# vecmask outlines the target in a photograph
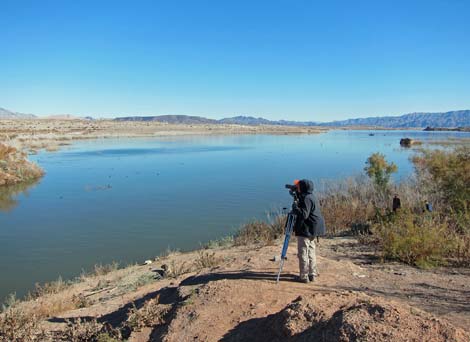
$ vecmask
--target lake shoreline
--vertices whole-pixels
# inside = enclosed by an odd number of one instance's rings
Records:
[[[159,137],[193,135],[226,135],[259,134],[287,135],[296,134],[317,134],[327,132],[329,128],[302,126],[266,126],[262,125],[256,126],[225,124],[169,124],[158,122],[121,121],[105,120],[60,120],[56,119],[14,120],[8,120],[2,119],[0,123],[0,141],[33,154],[43,149],[50,151],[58,150],[62,146],[69,145],[72,141],[77,140],[108,138],[116,138]]]

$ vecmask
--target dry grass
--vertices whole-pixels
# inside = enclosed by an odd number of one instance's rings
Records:
[[[403,182],[399,184],[392,184],[386,193],[381,193],[377,192],[372,182],[366,178],[361,176],[354,178],[350,178],[343,181],[331,182],[325,182],[321,185],[318,195],[322,212],[327,226],[327,234],[332,236],[348,232],[356,227],[367,226],[384,216],[388,215],[391,211],[392,200],[393,194],[397,193],[401,199],[402,206],[413,206],[417,203],[423,203],[427,197],[419,191],[419,187],[417,183],[411,180]]]
[[[165,273],[167,277],[172,278],[177,278],[182,275],[189,273],[193,270],[193,268],[191,264],[185,261],[178,263],[176,261],[172,260],[167,267],[167,269]]]
[[[54,341],[73,342],[115,342],[122,341],[122,336],[119,330],[110,328],[109,326],[99,323],[94,319],[89,321],[85,321],[79,318],[76,321],[67,321],[67,328],[56,335]]]
[[[22,182],[28,182],[40,178],[44,173],[40,167],[26,159],[26,154],[11,146],[1,143],[0,144],[0,186],[4,186],[13,185]]]
[[[56,281],[48,282],[41,285],[42,284],[36,283],[35,286],[35,290],[31,293],[27,294],[29,299],[34,299],[48,295],[58,293],[64,290],[69,287],[70,283],[65,282],[62,278],[63,277],[59,277]]]
[[[203,250],[199,250],[197,253],[198,255],[195,261],[194,262],[196,269],[213,268],[219,265],[222,261],[221,257],[217,257],[215,252],[211,252]]]
[[[47,335],[40,325],[40,317],[33,312],[29,312],[19,308],[9,308],[0,315],[0,342],[33,342],[38,341],[43,342],[49,340]]]
[[[126,325],[133,330],[137,331],[145,327],[152,327],[166,323],[165,322],[165,317],[171,307],[170,305],[160,304],[159,301],[159,297],[148,300],[139,310],[134,305],[129,311],[127,320]]]
[[[110,263],[112,264],[101,265],[103,264],[96,264],[94,267],[93,274],[92,272],[91,276],[95,276],[99,277],[110,273],[117,270],[119,267],[119,263],[115,262]]]
[[[234,239],[234,246],[243,246],[252,244],[265,245],[269,245],[274,243],[276,239],[282,236],[284,227],[277,222],[274,224],[269,224],[265,222],[261,221],[254,221],[246,224],[235,234]]]
[[[445,140],[434,140],[426,141],[427,146],[428,145],[437,145],[449,147],[462,146],[470,146],[470,138],[462,137],[450,137]]]

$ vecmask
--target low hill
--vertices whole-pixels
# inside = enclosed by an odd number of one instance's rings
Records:
[[[278,120],[270,120],[260,117],[256,118],[251,116],[234,116],[236,117],[225,118],[217,121],[220,123],[232,124],[247,125],[270,125],[293,126],[318,126],[318,123],[314,122],[306,121],[300,121]]]
[[[56,120],[94,120],[91,116],[81,117],[69,114],[59,114],[57,115],[52,115],[44,117],[39,118],[41,119]]]
[[[37,118],[35,115],[31,114],[26,114],[22,113],[14,112],[11,111],[0,107],[0,119],[33,119]]]
[[[219,122],[216,120],[206,118],[197,116],[177,115],[162,115],[160,116],[140,116],[120,117],[113,119],[116,121],[153,121],[172,124],[215,124]]]

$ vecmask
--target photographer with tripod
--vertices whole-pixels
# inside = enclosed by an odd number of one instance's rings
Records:
[[[294,180],[294,185],[285,185],[294,200],[291,211],[288,213],[285,226],[285,237],[281,253],[280,267],[277,276],[277,283],[279,283],[280,277],[284,263],[287,258],[287,251],[291,235],[295,232],[298,242],[298,250],[300,277],[299,278],[301,282],[307,283],[314,280],[318,273],[316,265],[315,244],[315,238],[325,234],[325,225],[323,217],[320,210],[319,202],[313,194],[313,182],[309,180]]]
[[[300,281],[306,283],[313,281],[318,274],[316,262],[316,253],[315,237],[321,236],[325,234],[325,225],[323,217],[320,210],[319,202],[313,194],[313,182],[309,180],[304,179],[299,181],[294,181],[296,195],[296,199],[292,206],[292,211],[297,217],[294,227],[294,232],[297,237],[298,243],[298,252],[300,276]]]

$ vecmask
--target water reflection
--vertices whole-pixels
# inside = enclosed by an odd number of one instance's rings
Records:
[[[28,197],[29,195],[29,189],[35,187],[39,182],[38,180],[34,180],[36,181],[24,182],[13,185],[4,186],[0,187],[0,212],[9,212],[13,210],[19,203],[18,196],[21,195]]]

